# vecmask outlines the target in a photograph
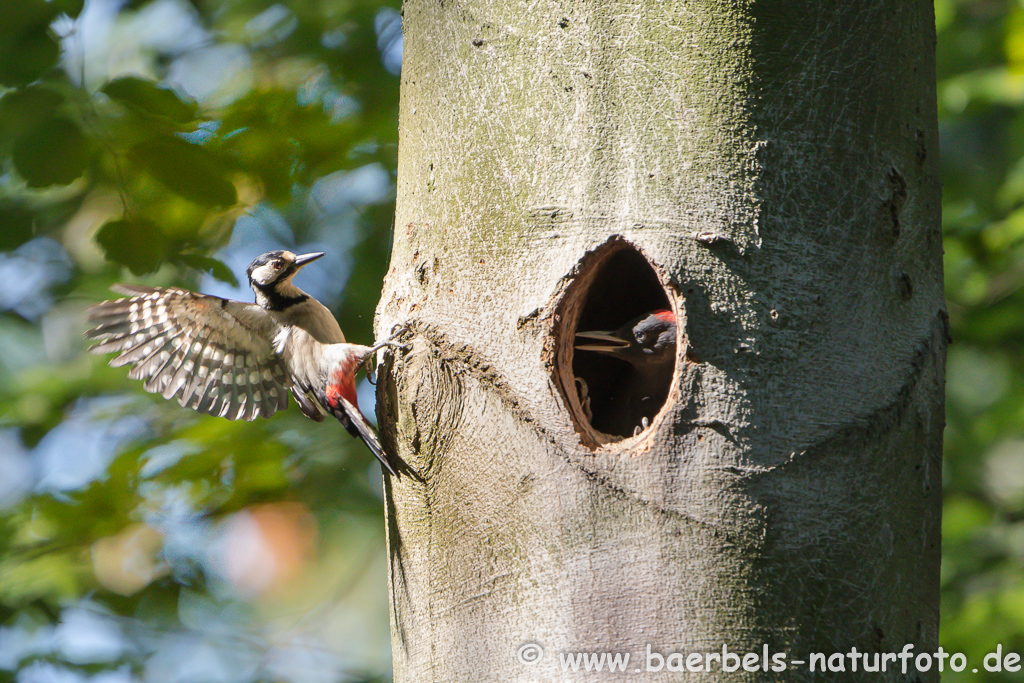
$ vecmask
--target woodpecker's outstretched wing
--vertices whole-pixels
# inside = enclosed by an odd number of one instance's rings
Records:
[[[144,389],[167,398],[177,397],[179,403],[198,411],[231,419],[253,420],[257,416],[267,417],[287,406],[291,378],[282,360],[275,354],[272,344],[277,324],[267,312],[258,306],[172,288],[154,288],[136,285],[118,285],[113,289],[130,297],[99,303],[89,308],[89,320],[96,325],[85,336],[101,341],[90,349],[94,353],[119,353],[109,364],[113,366],[134,365],[128,377],[146,380]]]

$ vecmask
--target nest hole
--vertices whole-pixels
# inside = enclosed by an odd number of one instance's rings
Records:
[[[591,446],[614,442],[637,435],[649,427],[667,402],[674,377],[679,333],[671,298],[654,267],[638,249],[621,239],[614,239],[584,260],[579,274],[563,300],[563,334],[558,344],[559,384],[568,401],[578,431]],[[635,336],[644,337],[644,331],[660,332],[661,342],[656,350],[642,348]],[[584,350],[578,346],[616,345],[612,338],[631,343],[631,348]],[[652,318],[653,313],[662,321],[671,320],[671,329]]]

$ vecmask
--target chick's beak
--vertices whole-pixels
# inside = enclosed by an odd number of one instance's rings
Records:
[[[615,354],[616,353],[629,347],[630,343],[618,336],[614,332],[604,331],[579,332],[575,336],[576,343],[574,349]],[[582,339],[583,344],[579,343]]]
[[[300,268],[324,256],[326,252],[315,252],[311,253],[300,255],[295,258],[294,265],[295,268]]]

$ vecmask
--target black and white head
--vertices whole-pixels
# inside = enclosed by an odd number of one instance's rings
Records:
[[[256,302],[261,306],[270,310],[279,310],[308,299],[308,295],[293,285],[291,281],[301,268],[324,255],[324,251],[298,255],[286,250],[278,250],[265,253],[256,258],[246,270],[250,284],[256,295]]]
[[[674,363],[677,338],[676,319],[673,313],[667,310],[657,310],[629,321],[616,330],[580,332],[576,334],[576,349],[595,352],[619,358],[628,362],[641,371],[658,371]]]

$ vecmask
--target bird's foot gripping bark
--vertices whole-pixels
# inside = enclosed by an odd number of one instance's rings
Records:
[[[377,352],[381,349],[389,347],[405,350],[411,348],[409,344],[402,343],[395,340],[395,338],[410,332],[410,327],[405,324],[399,324],[394,327],[390,336],[386,339],[373,345],[367,353],[361,364],[366,366],[367,381],[372,385],[376,385],[376,370],[369,365],[370,359],[375,357]]]

